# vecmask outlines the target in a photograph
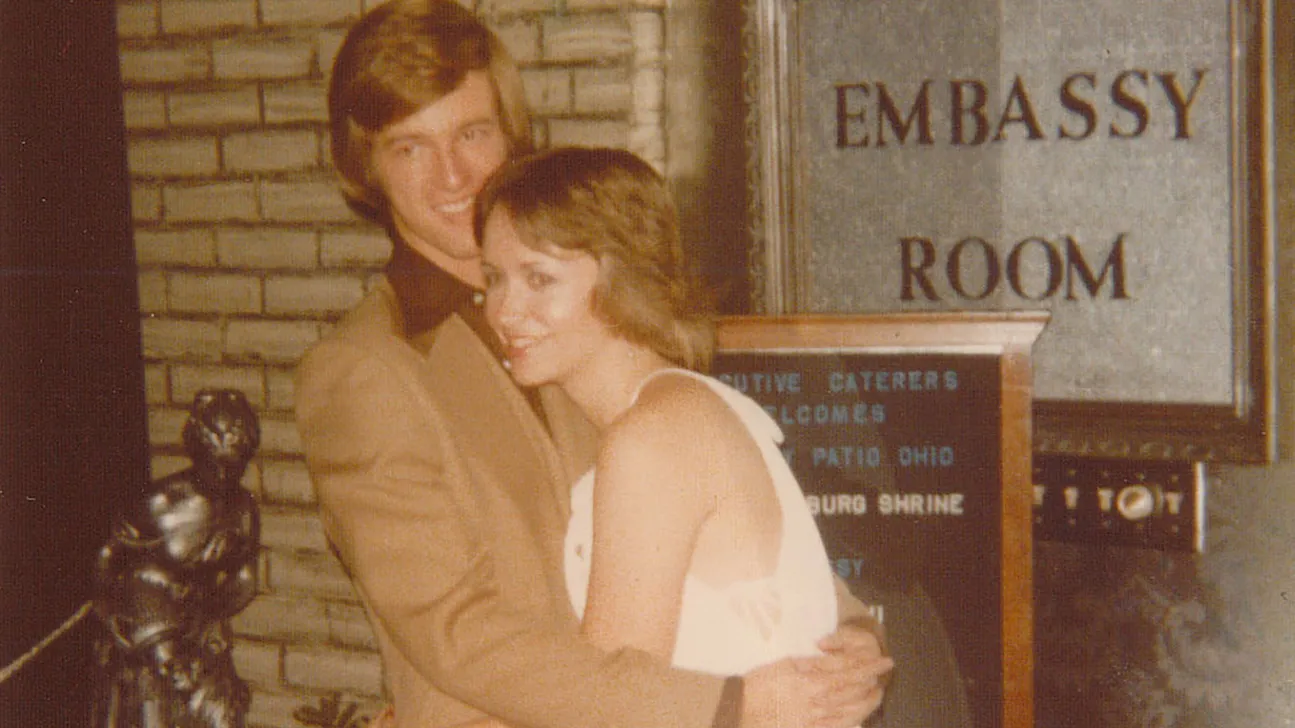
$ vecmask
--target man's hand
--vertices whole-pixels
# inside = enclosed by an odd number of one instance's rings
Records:
[[[879,708],[884,694],[885,681],[895,663],[884,652],[877,634],[866,626],[843,626],[820,642],[821,656],[785,659],[756,669],[744,676],[741,728],[852,728],[859,725]]]
[[[824,707],[824,726],[858,726],[880,707],[894,662],[886,653],[879,623],[841,625],[837,631],[821,640],[818,646],[824,653],[822,657],[814,659],[812,669],[820,671],[831,680],[834,686]]]

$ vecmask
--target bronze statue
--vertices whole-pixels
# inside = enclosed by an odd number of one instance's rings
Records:
[[[195,396],[182,436],[192,467],[152,482],[139,499],[128,506],[99,555],[94,609],[106,628],[100,647],[101,662],[107,673],[96,711],[101,725],[110,728],[237,728],[243,726],[251,694],[237,674],[232,663],[229,618],[247,606],[257,591],[256,563],[259,544],[259,513],[254,499],[241,485],[241,478],[260,441],[259,420],[243,394],[235,390],[203,390]]]

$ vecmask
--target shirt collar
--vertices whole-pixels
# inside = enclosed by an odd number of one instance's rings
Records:
[[[393,237],[393,249],[391,257],[384,271],[396,294],[404,321],[406,337],[413,338],[439,326],[452,313],[473,302],[478,293],[475,289],[424,258],[397,237]]]

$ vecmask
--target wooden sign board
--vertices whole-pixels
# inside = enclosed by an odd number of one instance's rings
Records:
[[[760,402],[784,430],[784,453],[801,483],[824,538],[835,570],[884,622],[897,667],[878,726],[919,725],[1032,728],[1032,653],[1030,348],[1047,320],[1047,314],[1028,312],[985,313],[848,316],[735,317],[722,320],[714,374]]]

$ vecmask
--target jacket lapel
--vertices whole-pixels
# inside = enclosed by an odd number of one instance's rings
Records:
[[[537,468],[544,479],[561,491],[569,490],[571,483],[564,460],[545,426],[504,369],[466,323],[452,314],[435,332],[435,336],[418,343],[426,347],[427,358],[435,369],[453,373],[444,379],[444,397],[456,400],[455,412],[471,413],[471,419],[484,435],[481,442],[472,443],[488,459],[533,460],[520,463],[528,468]],[[565,522],[567,508],[561,505],[569,498],[565,495],[557,504]]]

